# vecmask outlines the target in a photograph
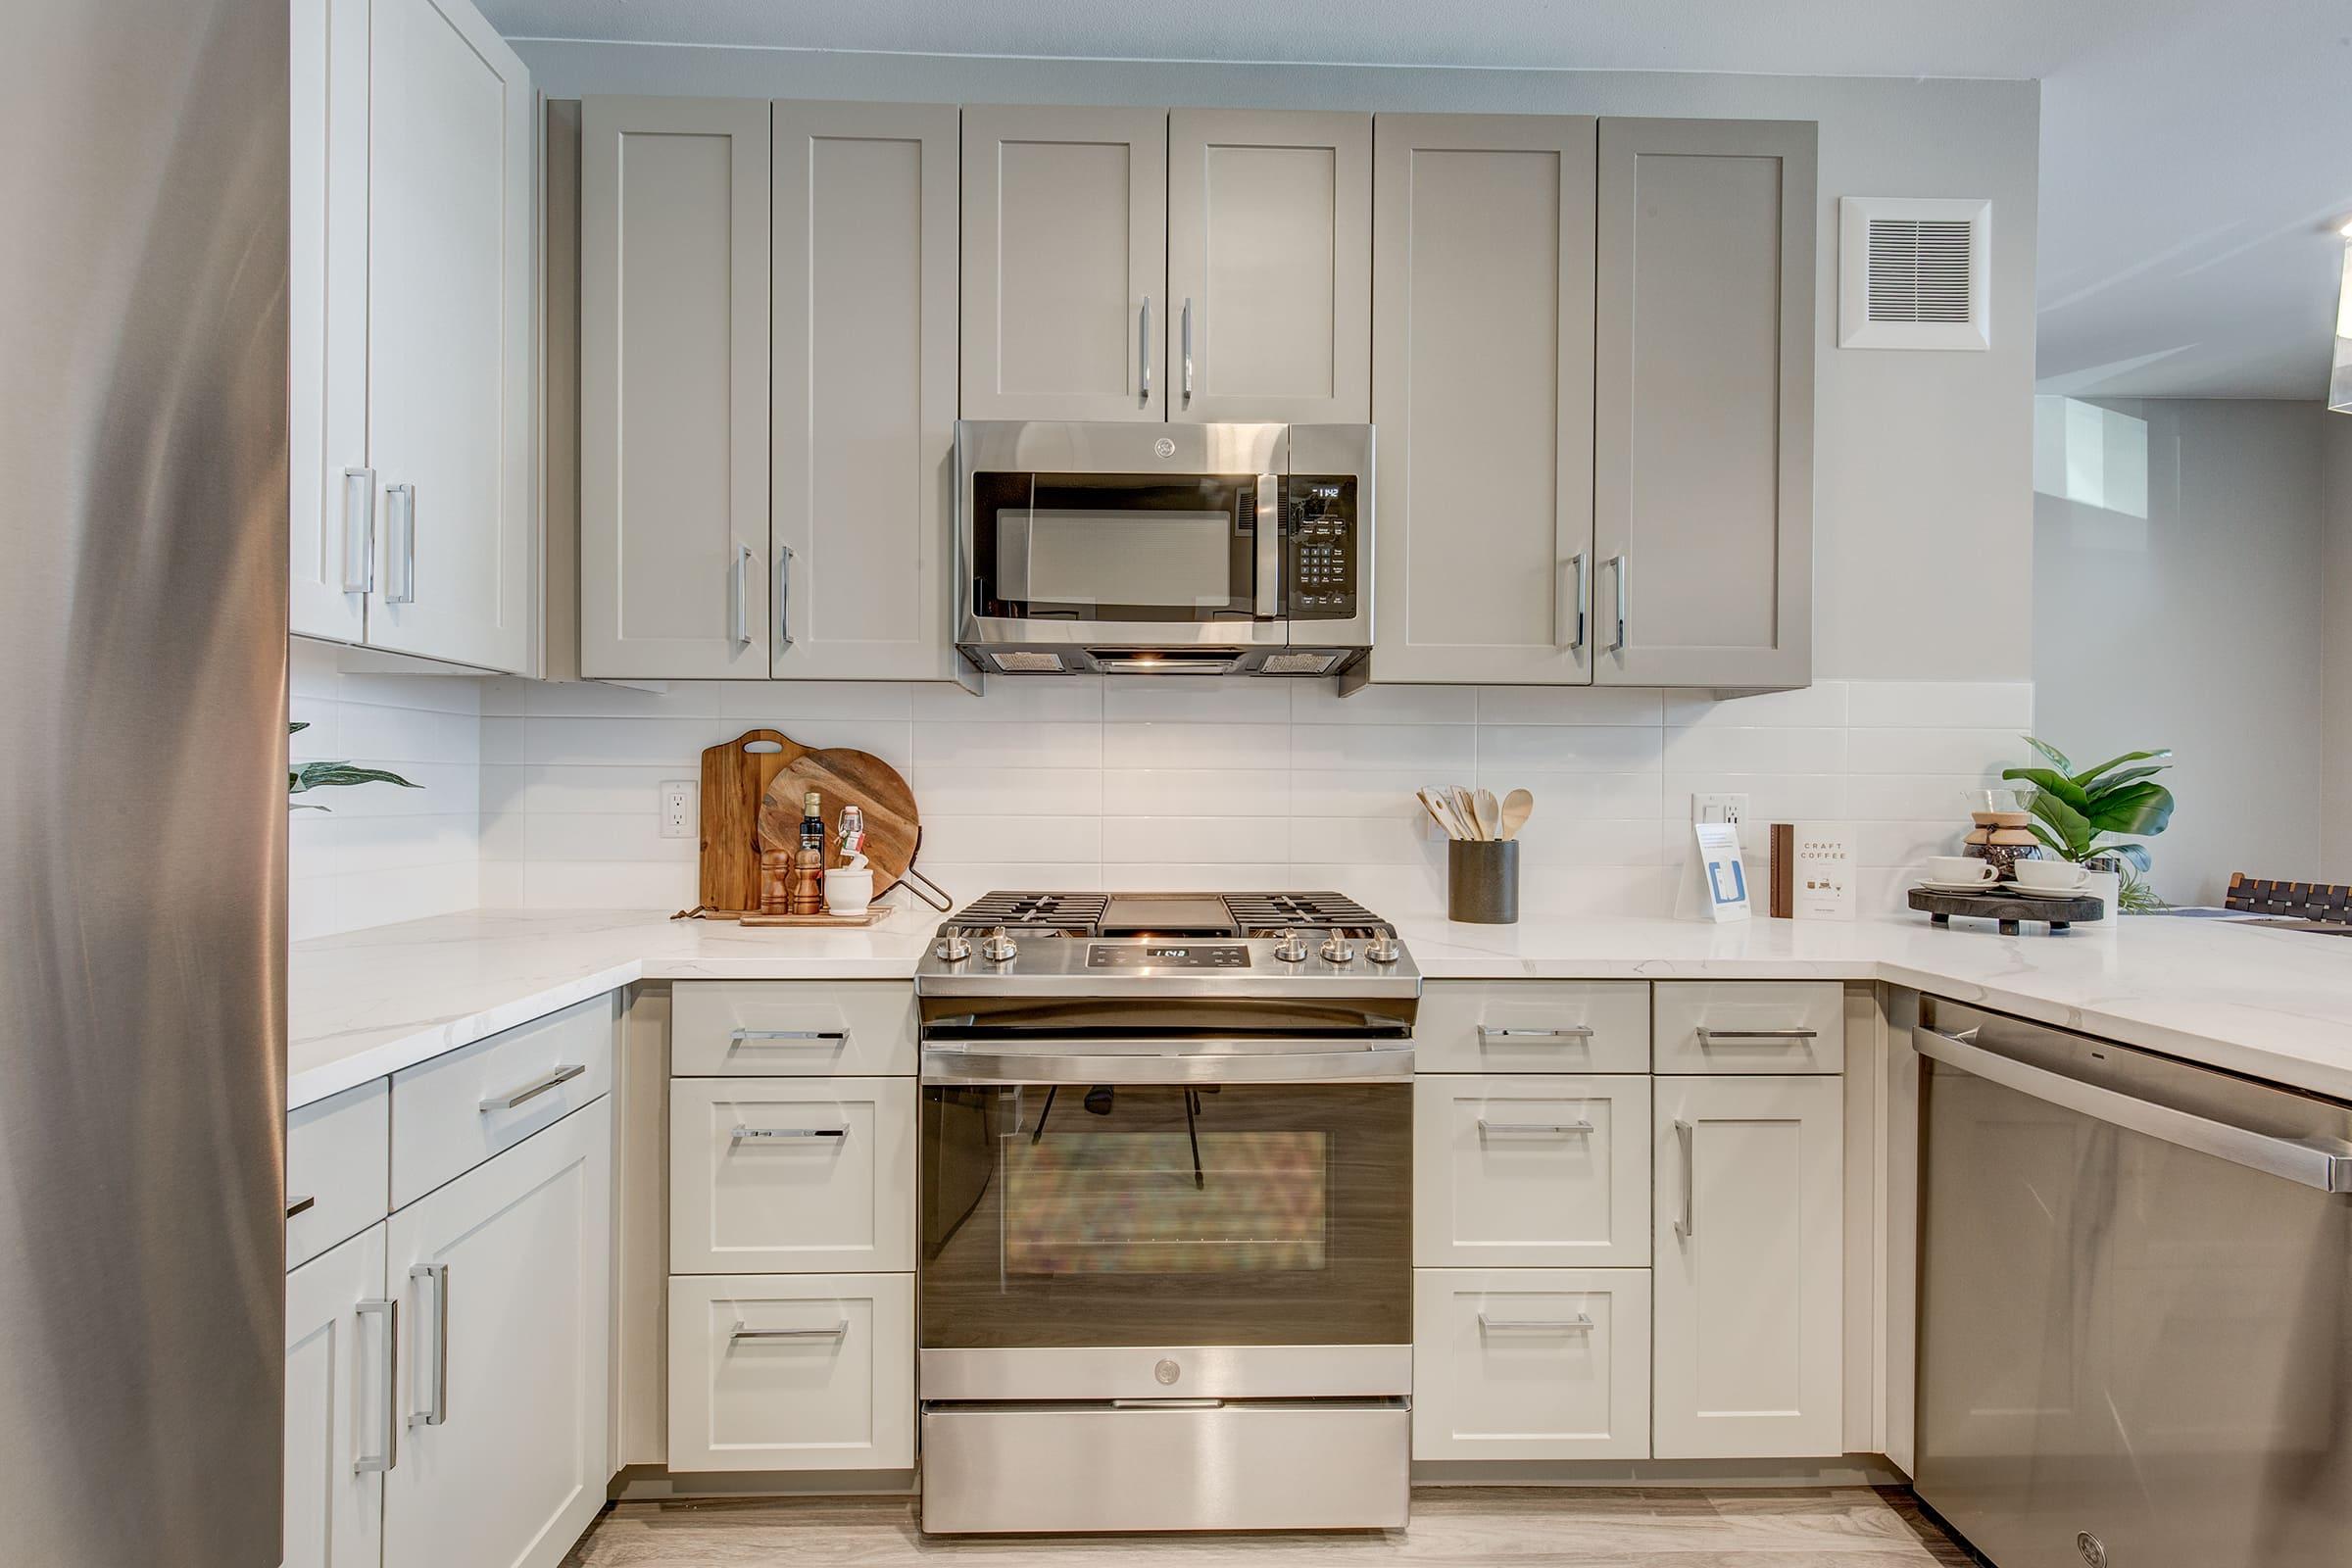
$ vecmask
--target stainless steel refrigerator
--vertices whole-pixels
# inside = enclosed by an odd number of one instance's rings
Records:
[[[0,24],[0,1559],[64,1568],[263,1568],[280,1561],[285,884],[287,0],[16,0]]]

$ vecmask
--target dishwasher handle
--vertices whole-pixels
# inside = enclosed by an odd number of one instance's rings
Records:
[[[1921,1025],[1914,1029],[1914,1045],[1919,1054],[2000,1086],[2131,1131],[2331,1194],[2352,1192],[2352,1152],[2249,1129],[2132,1096],[2017,1059],[1955,1035]]]

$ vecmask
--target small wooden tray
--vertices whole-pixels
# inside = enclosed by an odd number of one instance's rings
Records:
[[[2103,901],[2091,895],[2065,899],[2029,897],[1998,893],[1943,892],[1927,888],[1913,888],[1908,895],[1909,908],[1931,914],[1933,923],[1947,926],[1953,914],[1997,920],[2000,935],[2018,936],[2022,921],[2046,922],[2053,933],[2066,931],[2074,921],[2096,921],[2104,917]]]
[[[841,917],[830,913],[803,914],[748,912],[739,917],[738,924],[748,927],[784,927],[855,929],[868,927],[882,919],[888,911],[870,908],[864,914]]]

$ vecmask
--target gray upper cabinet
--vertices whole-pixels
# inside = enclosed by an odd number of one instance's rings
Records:
[[[1177,109],[1168,118],[1168,418],[1189,421],[1365,422],[1371,416],[1371,236],[1372,122],[1368,114]]]
[[[810,102],[773,106],[773,576],[782,609],[774,630],[773,671],[778,677],[936,680],[958,672],[952,637],[954,428],[957,394],[957,111],[952,106]]]
[[[1582,684],[1592,679],[1585,592],[1592,582],[1592,365],[1595,122],[1588,117],[1380,116],[1376,124],[1373,416],[1378,428],[1373,679],[1384,681]]]
[[[580,669],[583,676],[620,678],[761,678],[769,673],[768,520],[770,116],[766,101],[589,97],[582,106],[581,315]]]
[[[1800,686],[1810,681],[1816,127],[1808,122],[1610,120],[1600,123],[1594,507],[1600,684],[1757,688]]]
[[[1160,420],[1165,417],[1167,303],[1165,289],[1167,122],[1164,110],[973,106],[962,116],[962,416],[967,418]]]

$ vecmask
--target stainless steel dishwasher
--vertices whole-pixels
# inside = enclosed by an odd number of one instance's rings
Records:
[[[2340,1568],[2352,1561],[2352,1106],[1929,997],[1913,1035],[1922,1065],[1921,1289],[1916,1491],[1997,1568]]]

